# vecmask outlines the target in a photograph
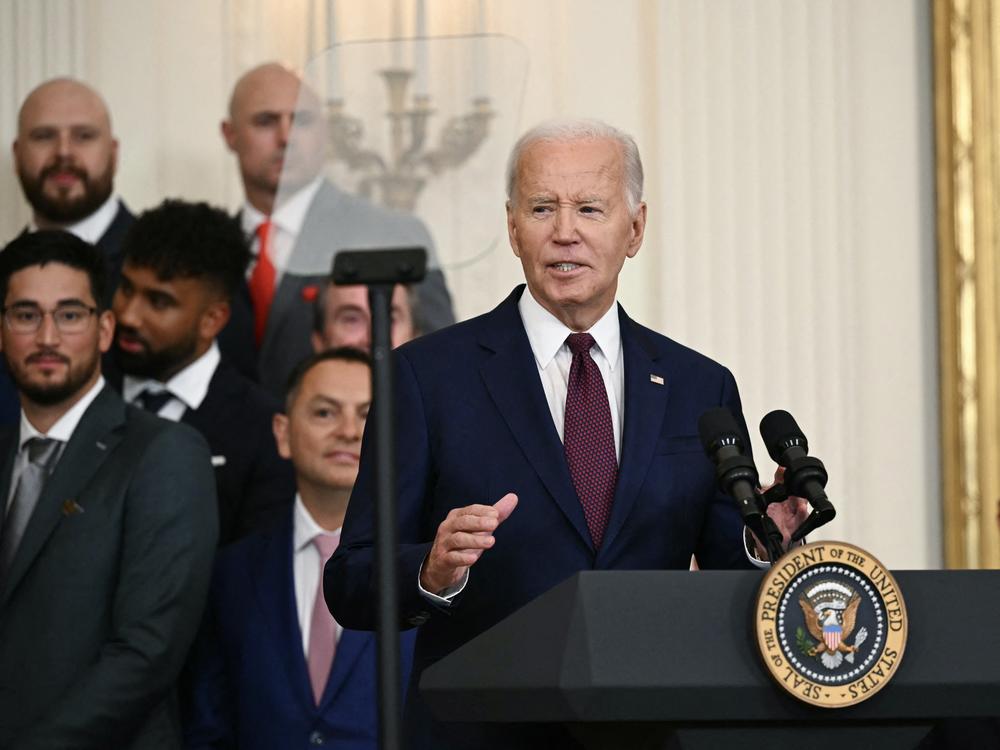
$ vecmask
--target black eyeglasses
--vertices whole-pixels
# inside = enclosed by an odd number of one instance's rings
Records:
[[[4,321],[10,331],[17,334],[30,334],[35,333],[39,330],[46,315],[51,315],[54,323],[59,332],[65,334],[82,333],[87,327],[91,316],[97,313],[99,308],[78,303],[70,303],[61,305],[50,311],[44,310],[33,304],[17,304],[3,308],[0,312],[3,316]]]

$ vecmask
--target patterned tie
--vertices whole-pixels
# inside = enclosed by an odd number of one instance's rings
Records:
[[[135,398],[135,403],[145,410],[154,414],[158,414],[165,404],[173,399],[173,395],[168,390],[163,390],[145,389]]]
[[[600,548],[609,520],[618,472],[613,428],[607,393],[601,372],[589,353],[595,341],[589,333],[569,334],[566,342],[573,355],[569,376],[565,409],[564,448],[574,486],[580,500],[595,549]]]
[[[28,455],[28,462],[24,467],[17,480],[17,486],[0,532],[0,574],[5,575],[9,570],[10,566],[44,486],[53,459],[57,454],[61,442],[53,439],[36,437],[29,440],[25,445]]]
[[[320,703],[332,666],[336,644],[336,635],[335,622],[326,605],[323,593],[323,571],[326,563],[336,549],[340,539],[339,535],[319,534],[312,541],[320,553],[320,573],[311,621],[307,660],[310,680],[316,705]]]
[[[269,312],[275,293],[276,271],[271,258],[271,240],[273,224],[268,218],[257,227],[256,234],[258,241],[257,261],[248,284],[254,311],[254,329],[257,345],[260,346],[263,340]]]

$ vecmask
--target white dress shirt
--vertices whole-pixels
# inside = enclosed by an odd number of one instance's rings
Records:
[[[561,440],[564,436],[565,408],[572,354],[565,339],[574,332],[538,303],[527,287],[519,300],[519,310],[529,341],[552,418]],[[613,303],[608,310],[589,330],[596,343],[589,353],[600,370],[607,392],[613,428],[617,461],[621,461],[622,426],[624,418],[624,373],[617,303]]]
[[[23,470],[28,460],[28,453],[22,449],[31,438],[47,438],[60,441],[59,456],[72,435],[86,410],[98,395],[105,384],[104,376],[99,376],[97,382],[68,410],[54,423],[47,433],[42,433],[31,424],[22,408],[20,421],[19,440],[19,449],[12,472],[12,478],[18,477]],[[11,502],[16,485],[16,481],[12,481],[8,491],[5,508]]]
[[[105,233],[113,222],[118,210],[119,204],[117,196],[111,195],[98,209],[87,217],[76,223],[61,228],[66,231],[91,244],[96,244]],[[33,221],[29,226],[29,231],[36,232],[38,228]]]
[[[187,409],[197,410],[206,397],[211,380],[221,360],[221,355],[217,344],[214,340],[207,351],[164,383],[154,379],[124,375],[122,387],[123,399],[131,404],[144,392],[158,393],[165,391],[169,392],[172,398],[165,403],[157,413],[157,416],[176,422],[182,419]]]
[[[320,554],[312,539],[321,534],[340,537],[341,529],[331,532],[322,528],[313,518],[297,492],[295,500],[293,515],[293,567],[294,587],[299,625],[302,637],[303,653],[307,658],[313,611],[320,579]],[[336,637],[339,642],[342,630],[341,626],[335,622]]]
[[[269,218],[272,222],[269,251],[270,259],[276,270],[276,283],[278,283],[287,265],[293,248],[304,223],[307,212],[323,181],[323,177],[317,177],[278,206],[269,217],[264,214],[247,202],[243,205],[240,215],[242,228],[246,235],[252,238],[251,251],[254,258],[247,270],[247,278],[251,276],[259,250],[259,240],[256,236],[257,228]]]

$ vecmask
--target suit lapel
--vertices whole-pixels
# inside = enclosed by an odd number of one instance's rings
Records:
[[[299,626],[294,584],[292,538],[292,517],[290,512],[286,521],[265,537],[267,542],[252,564],[253,583],[258,605],[258,612],[272,634],[272,643],[281,655],[281,659],[288,669],[288,676],[295,697],[305,711],[312,712],[315,706],[302,646],[302,634]]]
[[[3,518],[7,509],[7,501],[10,494],[13,469],[17,451],[20,431],[18,422],[4,428],[3,434],[0,438],[0,457],[3,461],[2,470],[0,474],[0,496],[0,530],[2,530]]]
[[[228,398],[236,395],[231,383],[227,383],[226,362],[219,362],[210,380],[206,395],[197,409],[186,408],[182,416],[181,421],[194,427],[204,434],[212,432],[212,428],[227,410],[224,406]]]
[[[125,405],[109,385],[105,385],[92,404],[88,407],[59,458],[55,470],[47,481],[16,552],[0,598],[1,605],[24,575],[63,516],[63,506],[66,501],[73,500],[87,484],[121,440],[120,428],[125,422]]]
[[[527,459],[567,518],[587,545],[593,547],[582,508],[572,483],[562,443],[559,439],[537,372],[537,366],[516,305],[523,287],[519,287],[487,320],[487,327],[481,335],[480,344],[495,353],[481,368],[481,374],[487,389]],[[513,373],[527,373],[526,377],[518,377]]]
[[[320,702],[321,713],[329,703],[333,701],[351,678],[357,662],[366,650],[374,647],[374,634],[344,629],[336,647],[332,668]]]
[[[608,528],[601,549],[609,549],[623,526],[637,498],[652,459],[663,423],[670,386],[663,363],[659,361],[659,354],[642,334],[640,328],[618,307],[624,364],[624,402],[625,406],[620,469]],[[651,380],[651,374],[664,378],[663,384]]]

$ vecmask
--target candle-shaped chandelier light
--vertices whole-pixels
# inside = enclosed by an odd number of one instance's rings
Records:
[[[415,0],[415,33],[412,42],[412,67],[407,67],[402,60],[402,0],[392,0],[392,24],[391,65],[377,72],[386,90],[386,119],[389,137],[388,154],[383,154],[365,146],[365,122],[350,113],[343,95],[341,61],[336,40],[336,0],[327,0],[327,36],[330,48],[327,54],[327,113],[329,158],[334,162],[341,162],[358,176],[358,193],[394,209],[411,212],[428,178],[461,165],[478,149],[489,133],[489,122],[494,115],[486,89],[485,23],[485,0],[477,1],[475,28],[478,38],[471,38],[471,64],[473,87],[471,107],[467,112],[450,117],[440,127],[436,144],[430,144],[429,129],[434,114],[429,75],[429,46],[425,0]]]

